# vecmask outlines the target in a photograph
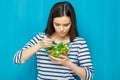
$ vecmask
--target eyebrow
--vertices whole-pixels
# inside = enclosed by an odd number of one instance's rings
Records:
[[[70,22],[69,23],[65,23],[61,25],[66,25],[72,23]],[[59,24],[60,23],[54,22],[55,24]]]

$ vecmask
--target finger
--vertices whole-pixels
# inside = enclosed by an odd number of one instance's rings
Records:
[[[63,55],[60,56],[61,59],[65,59],[67,57]]]
[[[50,55],[49,56],[50,58],[56,61],[61,61],[61,59],[60,58],[56,58]]]
[[[51,61],[55,63],[57,63],[57,61],[56,61],[51,58],[50,59]]]
[[[60,61],[55,60],[51,58],[50,59],[51,61],[55,63],[60,64]]]
[[[53,43],[50,39],[46,39],[45,41],[44,39],[44,43],[47,45],[51,45]]]
[[[51,37],[52,41],[55,41],[55,38],[52,37],[52,39]]]
[[[49,47],[53,44],[51,43],[44,43],[44,45],[47,47]]]
[[[49,41],[53,42],[55,40],[52,38],[48,38],[48,42]]]
[[[55,40],[55,38],[51,37],[50,38],[52,42],[53,44]]]
[[[45,38],[44,37],[43,41],[47,42],[52,40],[49,38]]]
[[[54,42],[49,41],[47,41],[46,44],[50,45]]]

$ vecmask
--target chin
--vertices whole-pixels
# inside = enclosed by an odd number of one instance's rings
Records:
[[[60,37],[65,37],[67,35],[65,34],[59,34]]]
[[[61,37],[65,37],[67,35],[64,31],[64,33],[59,33],[57,34]]]

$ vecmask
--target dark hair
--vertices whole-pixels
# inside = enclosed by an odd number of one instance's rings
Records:
[[[45,33],[49,35],[50,37],[55,31],[55,30],[53,26],[53,19],[57,17],[67,16],[70,17],[71,21],[71,27],[69,33],[71,42],[75,37],[79,36],[76,26],[77,26],[76,23],[77,25],[76,20],[76,18],[73,6],[68,2],[64,1],[66,2],[59,2],[54,5],[51,10],[50,13],[48,20],[47,29],[46,27]]]

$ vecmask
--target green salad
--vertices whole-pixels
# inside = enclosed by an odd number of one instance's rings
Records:
[[[69,46],[68,45],[63,43],[64,42],[61,42],[57,45],[54,44],[50,47],[46,48],[46,49],[48,53],[49,54],[53,56],[58,58],[59,57],[62,55],[66,55],[69,49]]]

